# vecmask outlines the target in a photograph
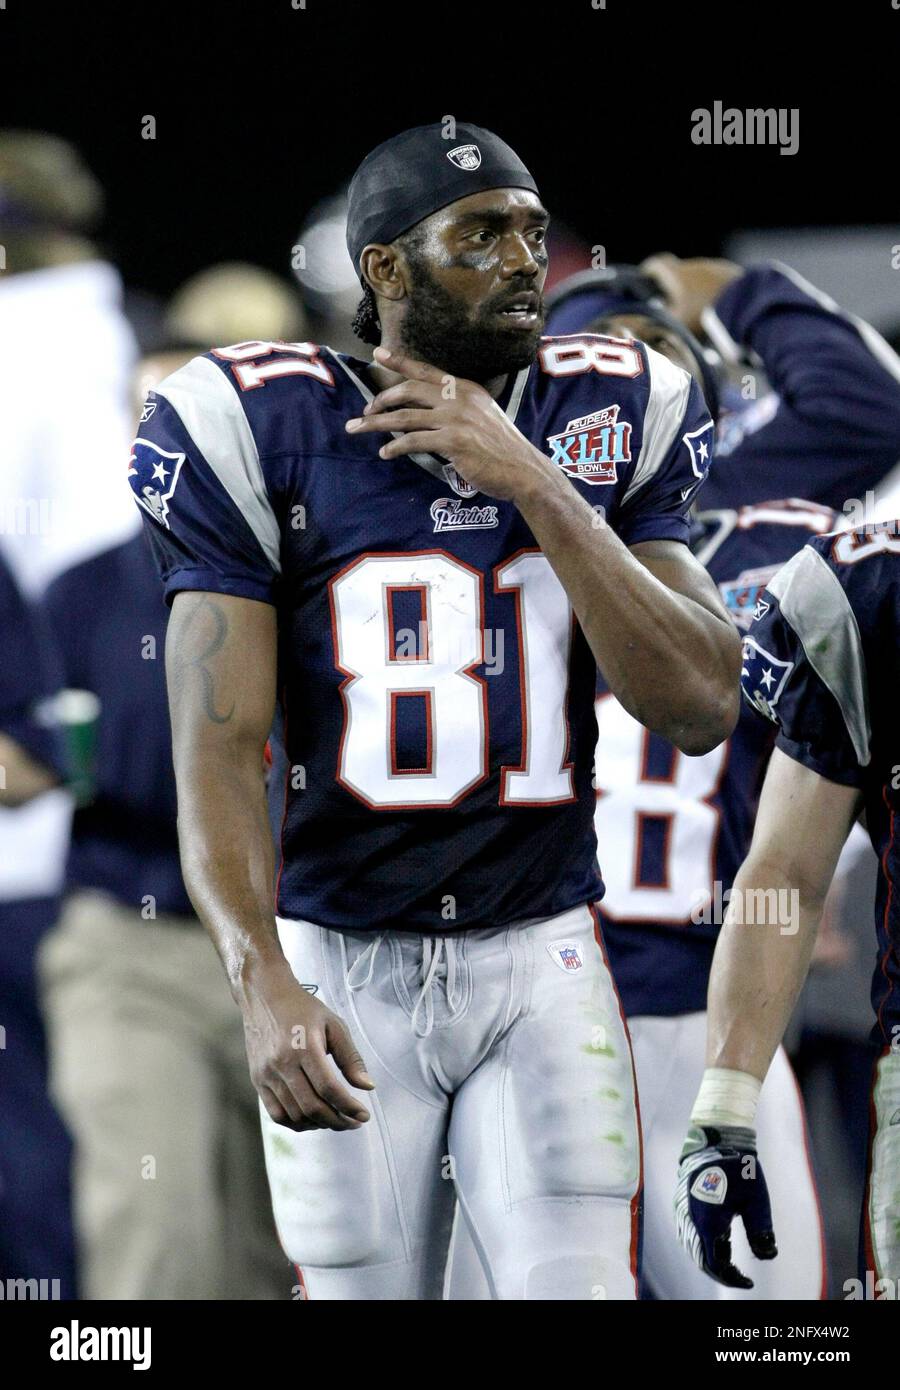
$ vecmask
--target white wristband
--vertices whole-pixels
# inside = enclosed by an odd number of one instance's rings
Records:
[[[757,1078],[745,1072],[721,1068],[707,1068],[704,1073],[691,1115],[692,1123],[704,1126],[737,1126],[755,1130],[756,1113],[761,1084]]]

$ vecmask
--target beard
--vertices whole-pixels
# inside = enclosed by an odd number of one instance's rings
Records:
[[[506,325],[498,314],[496,301],[482,305],[473,319],[463,304],[436,281],[422,260],[410,258],[411,292],[401,328],[402,347],[413,357],[429,364],[448,374],[484,384],[492,379],[530,365],[535,360],[545,321],[545,311],[541,302],[535,327],[527,331]],[[502,297],[509,300],[509,290]]]

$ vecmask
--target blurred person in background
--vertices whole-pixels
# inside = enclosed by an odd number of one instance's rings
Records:
[[[558,334],[590,330],[621,337],[638,337],[689,370],[700,380],[712,410],[719,398],[716,460],[730,459],[727,471],[718,463],[703,490],[704,509],[731,505],[733,475],[742,474],[741,503],[766,501],[777,478],[779,497],[802,497],[839,510],[877,486],[900,461],[900,357],[872,326],[846,311],[789,267],[773,261],[743,267],[727,260],[710,258],[683,259],[664,253],[647,258],[630,278],[627,292],[610,308],[609,271],[583,272],[549,296],[548,332]],[[726,378],[723,364],[744,374],[740,387]]]
[[[134,343],[122,311],[120,278],[89,237],[103,210],[102,188],[75,150],[64,141],[44,133],[0,130],[0,558],[27,598],[34,600],[65,566],[137,531],[120,465],[129,436],[128,381],[134,358]],[[3,1115],[6,1143],[15,1146],[14,1171],[5,1174],[6,1192],[21,1194],[6,1211],[5,1238],[23,1252],[45,1250],[35,1268],[11,1270],[11,1274],[58,1276],[69,1297],[73,1289],[70,1219],[67,1194],[68,1142],[44,1092],[44,1034],[34,994],[34,955],[42,935],[51,927],[58,910],[72,807],[71,795],[60,787],[41,788],[39,778],[30,796],[0,810],[0,987],[16,1040],[4,1059],[6,1104],[15,1107],[15,1116]],[[51,658],[49,636],[33,642],[34,661]],[[4,662],[11,671],[14,636],[4,631]]]
[[[52,135],[0,130],[0,239],[6,266],[0,277],[0,505],[3,551],[26,594],[38,594],[55,574],[88,555],[137,533],[132,503],[121,483],[121,460],[130,438],[130,379],[136,356],[133,336],[122,310],[122,287],[119,275],[88,236],[102,214],[104,192],[72,146]]]
[[[307,331],[303,305],[291,286],[273,273],[248,263],[230,262],[208,268],[191,277],[173,296],[163,319],[169,341],[192,345],[195,352],[219,343],[237,343],[257,339],[262,332],[267,340],[291,342],[302,340]]]
[[[51,584],[45,604],[61,650],[67,685],[94,692],[100,700],[94,798],[75,814],[62,920],[42,946],[41,976],[52,1051],[52,1086],[75,1140],[74,1193],[84,1295],[90,1299],[276,1299],[290,1296],[290,1270],[272,1224],[255,1093],[244,1060],[243,1028],[211,943],[194,914],[181,877],[164,660],[167,611],[146,538],[140,534],[66,571]],[[136,376],[135,414],[149,389],[213,341],[291,335],[303,327],[291,288],[252,266],[222,266],[198,275],[174,297],[166,320],[175,345],[141,361]]]
[[[777,1221],[790,1255],[770,1263],[752,1263],[755,1290],[706,1280],[677,1243],[671,1211],[671,1183],[693,1098],[704,1068],[706,988],[718,927],[716,916],[701,909],[719,891],[724,896],[749,845],[759,788],[774,737],[749,709],[743,711],[732,739],[698,758],[685,758],[663,739],[641,728],[607,690],[601,676],[598,686],[597,827],[606,891],[600,907],[604,938],[631,1031],[640,1096],[645,1162],[643,1271],[645,1289],[662,1299],[816,1298],[823,1296],[824,1272],[815,1184],[807,1153],[803,1110],[784,1050],[779,1051],[761,1094],[761,1150]],[[549,295],[548,334],[592,332],[643,340],[694,374],[718,418],[715,466],[706,483],[691,542],[696,556],[708,567],[739,630],[747,627],[763,584],[810,538],[836,526],[845,500],[875,486],[900,456],[900,360],[871,327],[845,314],[785,267],[741,267],[724,261],[657,256],[640,266],[582,273]],[[746,403],[728,384],[722,362],[700,339],[715,316],[717,342],[734,361],[738,342],[765,370],[771,388],[759,401]],[[465,1235],[458,1231],[451,1268],[451,1288],[479,1283]],[[734,1231],[737,1265],[751,1264],[742,1232]],[[842,1113],[851,1127],[859,1115],[859,1095]],[[836,419],[855,422],[853,431],[843,428],[836,447]]]
[[[725,539],[718,556],[701,556],[747,619],[752,615],[755,596],[775,571],[765,561],[789,556],[790,546],[764,555],[764,498],[803,497],[836,509],[835,525],[859,524],[858,507],[868,492],[890,491],[900,457],[900,357],[883,337],[785,265],[767,262],[744,268],[728,261],[705,258],[682,260],[664,253],[650,258],[639,268],[661,292],[663,308],[642,319],[624,304],[600,322],[600,330],[623,335],[648,330],[659,350],[678,356],[678,326],[699,341],[699,352],[714,362],[716,350],[731,373],[754,369],[746,395],[721,372],[717,378],[723,404],[717,432],[716,463],[703,494],[703,524],[750,530],[760,541],[756,564],[739,576],[717,572],[735,539]],[[787,1043],[810,1114],[811,1151],[822,1186],[822,1206],[832,1294],[841,1297],[844,1279],[853,1274],[858,1206],[865,1179],[868,1107],[873,1055],[869,1034],[870,905],[874,896],[875,857],[864,834],[851,840],[836,873],[826,928]],[[721,888],[728,887],[741,857],[741,837],[733,835],[744,794],[733,789],[737,745],[768,749],[773,737],[749,709],[743,711],[733,739],[731,758],[713,804],[729,797],[719,841],[736,852]],[[811,1229],[800,1243],[792,1237],[800,1206],[795,1200],[788,1215],[775,1218],[785,1247],[778,1261],[752,1265],[758,1296],[789,1286],[803,1261],[814,1253]],[[626,995],[645,960],[635,926],[608,893],[604,931],[617,979],[627,970]],[[622,753],[615,740],[604,750],[602,721],[598,763]],[[633,1032],[639,1064],[641,1029],[665,1026],[642,1017]],[[674,1239],[667,1191],[659,1199],[668,1237]],[[766,762],[760,758],[750,795],[755,807]],[[790,1197],[777,1201],[784,1174],[772,1175],[773,1201],[784,1209]],[[896,515],[896,491],[872,515]],[[780,1050],[766,1083],[769,1091],[782,1066]],[[683,814],[703,814],[697,802],[678,806]],[[707,1284],[703,1298],[725,1293],[722,1285]],[[652,1256],[653,1228],[648,1219],[645,1251]],[[763,1118],[770,1143],[780,1130]],[[744,1259],[746,1250],[742,1232],[734,1242]],[[677,1136],[667,1127],[668,1149],[673,1152]],[[694,1288],[699,1273],[691,1269],[687,1284]]]
[[[0,858],[0,1284],[8,1280],[48,1280],[50,1297],[75,1298],[75,1261],[69,1195],[69,1139],[47,1096],[45,1036],[40,1011],[34,965],[36,944],[53,921],[57,907],[55,896],[31,877],[28,866],[4,854]],[[23,598],[10,570],[0,557],[0,814],[0,845],[6,822],[15,809],[49,793],[66,800],[59,788],[66,771],[64,752],[50,716],[49,703],[61,680],[39,612]]]

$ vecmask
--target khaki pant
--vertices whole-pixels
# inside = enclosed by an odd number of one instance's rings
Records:
[[[276,1240],[265,1176],[256,1095],[248,1076],[241,1020],[213,946],[195,919],[159,917],[151,922],[102,893],[82,892],[70,896],[59,924],[42,945],[39,967],[51,1052],[51,1088],[76,1145],[73,1185],[83,1296],[88,1299],[290,1299],[293,1280],[290,1267]]]

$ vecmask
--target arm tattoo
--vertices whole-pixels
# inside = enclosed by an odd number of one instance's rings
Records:
[[[183,649],[177,654],[181,669],[179,683],[188,668],[195,670],[200,677],[204,710],[210,721],[221,725],[231,720],[235,707],[234,699],[226,712],[219,712],[216,708],[216,693],[213,673],[205,663],[223,647],[228,631],[228,617],[221,607],[207,595],[203,595],[187,616],[185,634],[199,622],[203,622],[203,614],[208,613],[212,620],[212,631],[202,650],[195,655],[187,656]]]

